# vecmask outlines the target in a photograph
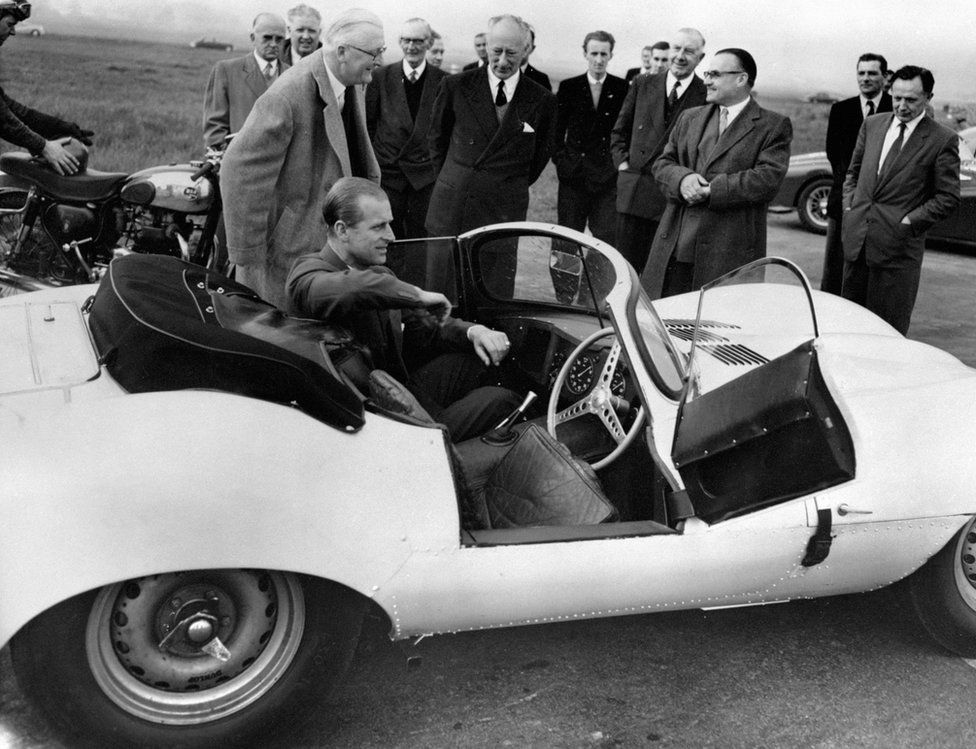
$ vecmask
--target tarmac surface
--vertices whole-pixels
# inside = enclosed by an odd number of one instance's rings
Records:
[[[917,625],[901,584],[875,593],[723,611],[689,611],[448,635],[426,639],[415,646],[390,644],[377,621],[369,620],[348,682],[330,698],[298,737],[275,746],[407,747],[971,747],[976,733],[976,667],[936,646]],[[942,348],[976,367],[976,255],[927,251],[920,290],[910,336]],[[42,719],[31,712],[12,679],[8,649],[0,650],[0,747],[19,749],[60,748]],[[798,262],[817,286],[824,238],[801,231],[794,214],[770,215],[769,252]],[[420,666],[408,665],[406,655],[421,657]],[[975,413],[976,404],[960,404]]]

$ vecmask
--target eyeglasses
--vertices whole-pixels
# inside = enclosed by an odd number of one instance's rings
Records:
[[[374,62],[378,61],[383,55],[387,48],[386,46],[381,47],[374,52],[368,51],[350,44],[344,46],[347,46],[360,52],[372,58]]]
[[[735,75],[740,74],[746,72],[742,70],[732,71],[720,71],[712,70],[710,71],[704,71],[702,74],[703,79],[710,79],[719,78],[726,75]]]
[[[420,46],[426,45],[428,39],[424,38],[412,38],[400,37],[399,41],[402,44]]]

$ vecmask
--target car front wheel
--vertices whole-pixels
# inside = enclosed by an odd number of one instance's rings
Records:
[[[797,201],[797,210],[800,221],[807,230],[815,233],[826,234],[827,228],[827,207],[832,185],[832,181],[826,177],[812,181],[803,188]]]
[[[272,730],[296,726],[344,675],[358,640],[365,602],[356,593],[325,581],[284,573],[250,570],[198,570],[133,579],[69,599],[35,618],[13,639],[11,650],[14,668],[24,692],[66,736],[72,746],[85,742],[93,746],[161,746],[180,747],[249,745]]]
[[[937,554],[930,559],[910,580],[910,592],[916,613],[927,631],[939,644],[963,657],[976,659],[976,518],[974,518]]]

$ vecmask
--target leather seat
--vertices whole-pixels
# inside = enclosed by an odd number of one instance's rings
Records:
[[[19,177],[37,185],[39,189],[58,200],[69,202],[101,201],[111,196],[130,174],[124,173],[101,172],[89,169],[70,176],[59,175],[44,161],[23,152],[13,152],[0,156],[0,170],[10,175]]]

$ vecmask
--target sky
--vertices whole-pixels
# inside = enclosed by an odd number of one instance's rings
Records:
[[[536,27],[537,47],[533,65],[558,77],[567,72],[583,72],[582,39],[589,30],[603,29],[616,36],[617,44],[609,70],[619,75],[639,63],[640,47],[668,37],[680,26],[700,28],[706,39],[706,52],[732,46],[748,49],[757,60],[759,74],[756,88],[804,94],[824,90],[843,95],[855,95],[854,71],[858,54],[870,51],[885,55],[890,65],[917,64],[932,69],[936,82],[936,99],[966,102],[976,100],[976,88],[970,78],[976,70],[976,47],[971,36],[976,24],[976,3],[971,0],[933,0],[927,3],[909,3],[902,0],[819,0],[810,3],[785,0],[724,1],[718,0],[569,1],[423,0],[412,4],[403,0],[375,0],[358,4],[377,13],[384,20],[389,62],[399,58],[396,42],[401,24],[410,16],[424,16],[445,38],[449,59],[473,59],[472,37],[492,15],[507,12],[519,14]],[[299,0],[35,0],[33,19],[56,33],[111,33],[162,41],[187,42],[206,35],[246,48],[251,19],[262,10],[283,14]],[[326,26],[335,1],[305,0],[322,11]]]

